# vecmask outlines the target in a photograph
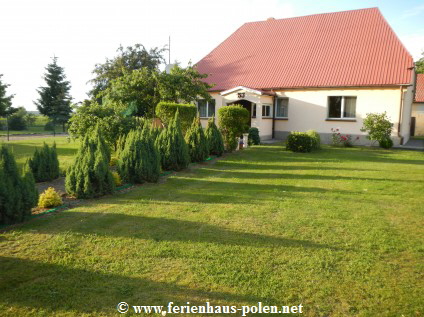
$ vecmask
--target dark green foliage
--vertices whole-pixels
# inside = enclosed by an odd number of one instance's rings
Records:
[[[53,57],[52,63],[48,64],[44,78],[46,85],[45,87],[40,87],[37,91],[40,97],[35,103],[40,113],[47,116],[55,123],[65,124],[71,116],[72,111],[71,104],[72,98],[69,93],[71,88],[69,81],[66,80],[66,76],[64,72],[64,69],[57,64],[57,57]]]
[[[67,169],[65,184],[67,192],[72,195],[78,198],[87,198],[98,197],[107,194],[113,193],[115,187],[113,177],[109,169],[110,151],[103,139],[99,126],[97,126],[91,135],[87,135],[83,140],[77,153],[74,164]]]
[[[20,175],[14,158],[12,154],[10,154],[6,146],[2,146],[0,150],[0,224],[10,224],[23,221],[31,215],[31,208],[37,204],[38,194],[31,171],[26,167],[23,175]]]
[[[59,166],[59,162],[57,156],[56,147],[56,143],[50,148],[45,142],[42,149],[36,149],[32,158],[29,159],[28,164],[35,178],[36,182],[41,182],[53,180],[59,177],[60,173]]]
[[[192,123],[185,136],[185,140],[188,146],[191,162],[203,162],[208,158],[209,154],[208,143],[200,121],[200,117],[195,117]]]
[[[248,131],[248,141],[249,145],[259,145],[260,143],[260,139],[259,132],[258,128],[254,127],[250,127]]]
[[[161,159],[161,165],[163,170],[170,170],[179,171],[183,169],[187,168],[190,162],[190,158],[189,154],[188,147],[185,141],[182,133],[181,128],[179,117],[179,111],[177,111],[175,115],[174,119],[169,125],[169,126],[163,129],[160,134],[157,138],[155,143],[156,147],[159,151]]]
[[[138,130],[133,130],[128,133],[124,148],[120,153],[120,157],[118,163],[118,170],[121,177],[127,182],[131,183],[156,182],[158,181],[160,174],[160,159],[159,154],[154,144],[149,126],[145,125],[142,131]]]
[[[387,137],[388,138],[385,138],[379,141],[379,145],[381,148],[388,149],[393,147],[393,142],[391,138]]]
[[[311,152],[313,147],[313,145],[312,147],[313,141],[310,135],[309,135],[305,132],[291,132],[287,138],[286,149],[295,152]]]
[[[0,116],[6,116],[10,114],[9,111],[12,105],[12,100],[14,96],[15,95],[12,95],[6,96],[6,89],[11,85],[2,83],[1,77],[4,75],[0,74]]]
[[[218,111],[219,117],[219,124],[222,134],[226,150],[230,152],[236,149],[238,143],[238,139],[245,130],[248,125],[250,119],[250,115],[248,110],[239,105],[232,105],[230,106],[221,107]]]
[[[166,127],[174,120],[175,115],[178,109],[181,124],[181,128],[184,135],[188,130],[197,114],[197,109],[195,105],[191,104],[181,104],[169,102],[160,102],[156,108],[156,116],[161,119],[161,120]]]
[[[321,148],[321,142],[320,135],[314,130],[308,130],[306,133],[311,137],[312,141],[312,150],[317,150]]]
[[[208,124],[205,131],[205,136],[207,140],[209,149],[209,154],[212,155],[221,156],[224,152],[224,144],[221,132],[220,132],[215,123],[215,118],[213,117],[208,120]]]
[[[10,130],[21,131],[26,130],[27,128],[26,122],[24,117],[19,115],[18,113],[15,113],[8,118],[8,122],[9,128]]]
[[[417,74],[424,74],[424,50],[421,54],[422,57],[418,60],[415,63],[415,69]]]
[[[47,122],[44,127],[44,130],[47,131],[52,131],[54,130],[54,126],[53,122]]]

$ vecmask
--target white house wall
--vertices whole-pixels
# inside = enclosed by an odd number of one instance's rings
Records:
[[[415,128],[415,136],[424,136],[424,103],[414,103],[412,107],[412,117],[416,117]]]

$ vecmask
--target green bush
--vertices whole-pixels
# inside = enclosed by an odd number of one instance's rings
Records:
[[[386,112],[381,113],[368,113],[363,121],[363,126],[361,129],[362,132],[368,132],[367,138],[370,140],[377,141],[379,142],[385,139],[390,139],[391,134],[393,129],[393,123],[390,122]]]
[[[221,156],[224,152],[224,144],[221,132],[220,132],[215,123],[215,119],[216,118],[212,117],[208,120],[208,124],[205,131],[205,136],[207,140],[209,150],[209,154],[212,155]]]
[[[110,155],[110,151],[101,136],[99,125],[97,125],[91,135],[87,135],[83,140],[77,152],[74,164],[70,166],[66,173],[66,177],[65,184],[67,192],[77,198],[91,198],[113,193],[115,189],[113,177],[109,169]]]
[[[320,135],[314,130],[309,130],[305,132],[307,133],[306,134],[310,136],[312,140],[312,150],[317,150],[321,148],[321,142]]]
[[[238,139],[245,130],[248,125],[250,119],[250,115],[248,110],[239,105],[232,105],[230,106],[226,106],[219,108],[218,112],[219,116],[219,124],[222,134],[224,142],[225,149],[230,152],[236,149],[238,144]]]
[[[162,130],[160,134],[157,138],[155,143],[156,147],[159,151],[161,160],[161,165],[163,170],[170,170],[179,171],[183,169],[187,168],[190,162],[190,157],[188,147],[185,141],[182,133],[181,128],[179,117],[179,110],[175,114],[174,120],[166,127]]]
[[[33,176],[28,166],[26,164],[22,175],[19,172],[14,157],[9,151],[7,147],[3,145],[0,149],[0,224],[10,224],[24,221],[27,218],[31,215],[31,208],[37,204],[38,194]]]
[[[191,162],[202,162],[208,158],[209,154],[208,143],[203,130],[199,117],[195,117],[191,125],[186,134],[185,138],[186,144],[187,142]]]
[[[289,150],[295,152],[311,152],[313,148],[313,141],[312,137],[305,132],[296,132],[294,131],[289,134],[287,138],[286,146],[287,150]]]
[[[385,138],[379,141],[379,145],[381,148],[388,149],[393,147],[393,142],[391,138]]]
[[[251,145],[259,145],[260,143],[260,139],[259,132],[258,128],[254,127],[250,127],[248,131],[248,144]]]
[[[26,122],[24,117],[17,114],[14,114],[10,116],[8,120],[9,130],[20,131],[26,130],[27,128]]]
[[[31,169],[34,176],[36,182],[40,182],[49,181],[57,178],[60,176],[59,163],[57,155],[56,147],[56,143],[50,148],[45,142],[42,149],[36,149],[32,158],[29,159],[28,164]]]
[[[62,198],[59,195],[55,190],[54,188],[50,187],[44,191],[39,197],[38,203],[38,207],[45,208],[51,208],[59,206],[63,204]]]
[[[162,122],[165,126],[169,126],[173,120],[178,109],[181,125],[181,129],[184,135],[188,130],[197,114],[197,109],[195,105],[191,104],[182,104],[167,102],[160,102],[157,106],[155,111],[158,118],[160,118]]]
[[[118,164],[118,172],[125,181],[131,183],[156,182],[158,181],[160,173],[160,159],[159,154],[155,146],[151,135],[149,126],[145,125],[142,131],[138,130],[132,130],[127,136],[124,149],[122,150]]]

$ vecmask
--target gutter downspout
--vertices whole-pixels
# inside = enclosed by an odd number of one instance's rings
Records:
[[[276,138],[275,137],[275,120],[276,104],[276,98],[277,97],[273,96],[273,110],[272,127],[272,139]]]
[[[400,138],[400,145],[403,145],[403,138],[401,135],[400,131],[401,127],[401,123],[403,119],[402,117],[403,109],[403,102],[404,98],[403,91],[403,86],[400,86],[400,105],[399,116],[397,133],[399,138]]]

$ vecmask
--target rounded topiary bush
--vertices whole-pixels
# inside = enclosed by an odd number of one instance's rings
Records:
[[[169,102],[159,102],[155,110],[156,116],[161,119],[162,123],[166,126],[169,126],[174,119],[176,113],[178,110],[181,129],[184,135],[188,130],[197,114],[197,107],[192,104],[181,104]]]
[[[321,142],[320,135],[314,130],[309,130],[305,133],[310,136],[312,141],[312,150],[317,150],[321,148]]]
[[[391,138],[385,138],[379,141],[379,145],[381,148],[388,149],[393,147],[393,142]]]
[[[59,206],[63,204],[62,198],[60,196],[55,190],[54,188],[50,187],[44,191],[39,197],[38,203],[38,207],[43,208],[51,208]]]
[[[236,149],[238,144],[238,139],[245,130],[246,132],[250,116],[249,111],[240,105],[233,105],[229,106],[220,107],[218,111],[219,119],[219,124],[222,134],[224,142],[225,149],[230,152]]]
[[[311,152],[313,148],[313,141],[311,137],[311,136],[304,132],[292,132],[288,135],[286,145],[286,149],[295,152]]]
[[[251,145],[259,145],[261,141],[260,140],[259,132],[258,128],[254,127],[250,127],[248,131],[248,144]]]

